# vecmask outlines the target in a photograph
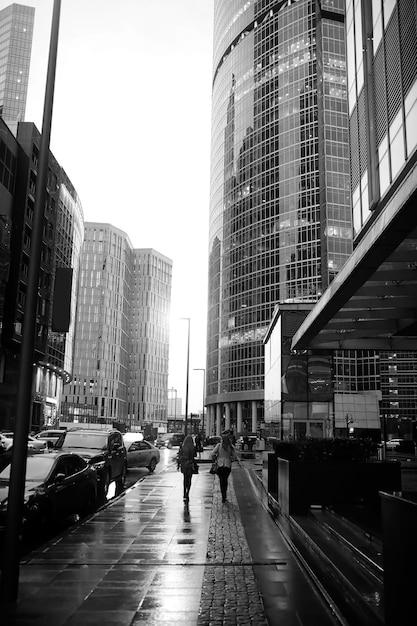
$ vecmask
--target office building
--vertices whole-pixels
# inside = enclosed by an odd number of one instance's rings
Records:
[[[238,432],[258,430],[264,418],[264,339],[277,303],[315,304],[352,253],[352,223],[350,198],[348,117],[345,45],[344,1],[296,1],[229,2],[217,0],[215,4],[211,181],[207,366],[207,392],[208,422],[218,429],[231,426]]]
[[[35,12],[33,7],[17,4],[15,3],[0,11],[0,116],[7,124],[15,135],[17,134],[17,125],[19,121],[24,121],[27,95]]]
[[[3,251],[0,291],[0,321],[1,335],[0,358],[0,416],[2,427],[13,428],[16,420],[15,407],[18,390],[20,355],[31,249],[41,135],[34,124],[20,121],[16,139],[6,125],[0,120],[1,133],[0,144],[1,197],[0,206]],[[74,188],[65,172],[50,152],[49,158],[41,260],[34,358],[35,367],[34,389],[30,428],[37,431],[45,424],[56,424],[59,412],[59,400],[64,384],[69,381],[72,367],[72,347],[73,323],[63,332],[53,331],[55,287],[61,280],[56,276],[63,268],[72,274],[74,291],[82,239],[82,209]]]
[[[152,249],[134,249],[133,254],[133,263],[131,309],[131,333],[132,347],[130,356],[128,404],[129,424],[137,429],[163,431],[167,425],[169,345],[169,317],[171,297],[172,269],[172,261],[163,255]]]
[[[63,392],[61,407],[61,425],[79,423],[124,424],[124,429],[152,431],[167,421],[167,403],[169,336],[168,322],[171,292],[172,262],[153,249],[134,249],[127,234],[110,224],[86,222],[81,261],[76,320],[73,379]]]
[[[130,330],[132,270],[132,246],[128,237],[125,233],[108,224],[85,222],[84,241],[81,256],[79,285],[78,289],[73,370],[71,383],[64,390],[61,405],[61,425],[67,423],[111,423],[115,421],[126,421],[127,413],[129,374],[129,357],[131,350]]]
[[[363,348],[378,350],[380,355],[382,432],[384,438],[399,437],[416,440],[417,322],[417,213],[415,209],[417,197],[417,6],[415,1],[397,2],[346,0],[346,15],[348,78],[348,106],[351,146],[351,177],[354,233],[354,250],[349,260],[297,331],[291,345],[292,349],[352,349]]]

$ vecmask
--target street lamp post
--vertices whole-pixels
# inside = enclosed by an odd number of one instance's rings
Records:
[[[3,564],[0,585],[0,601],[16,603],[18,593],[20,557],[19,559],[20,543],[19,533],[23,507],[26,467],[27,441],[32,404],[33,367],[37,318],[38,292],[42,246],[43,220],[46,197],[50,140],[53,106],[58,40],[61,0],[54,0],[44,105],[37,180],[28,278],[26,295],[19,369],[19,386],[16,407],[16,421],[5,532],[3,539]]]
[[[186,377],[186,386],[185,409],[185,418],[184,433],[186,437],[188,433],[188,404],[189,382],[189,365],[190,343],[190,318],[179,318],[188,322],[188,329],[187,350],[187,354]]]
[[[176,426],[177,406],[177,389],[173,388],[168,389],[170,390],[168,391],[175,392],[174,405],[174,416],[175,428]]]
[[[204,439],[205,431],[205,380],[206,372],[205,368],[194,368],[194,371],[203,371],[203,395],[202,416],[202,427],[203,437]]]

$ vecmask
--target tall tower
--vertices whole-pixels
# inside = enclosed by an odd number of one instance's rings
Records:
[[[129,377],[129,423],[132,428],[145,430],[161,426],[165,427],[167,422],[169,346],[169,317],[171,297],[172,261],[154,249],[134,249],[133,256],[131,311],[131,326],[132,348],[130,355]]]
[[[168,360],[169,352],[169,316],[171,296],[172,261],[153,249],[134,249],[127,234],[110,224],[86,222],[83,248],[81,257],[72,381],[64,389],[61,406],[62,416],[61,423],[94,423],[111,424],[115,421],[124,423],[128,429],[151,431],[167,420]]]
[[[109,224],[84,222],[84,241],[81,258],[79,287],[78,291],[73,368],[73,381],[65,388],[61,409],[63,422],[94,423],[98,422],[112,424],[113,421],[126,421],[129,377],[129,356],[131,348],[130,333],[130,311],[132,256],[132,246],[128,237],[125,233]]]
[[[263,418],[264,384],[264,356],[263,339],[277,303],[314,303],[344,264],[352,249],[344,10],[344,0],[330,2],[259,0],[235,2],[215,0],[211,200],[210,205],[207,373],[207,397],[209,423],[254,432]]]
[[[31,53],[35,11],[33,7],[16,4],[11,4],[10,6],[0,11],[0,115],[16,136],[18,121],[24,121],[25,114]]]

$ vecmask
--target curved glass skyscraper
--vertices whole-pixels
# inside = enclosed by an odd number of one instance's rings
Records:
[[[211,178],[207,370],[207,408],[211,432],[232,426],[238,432],[256,430],[263,418],[264,360],[263,338],[279,302],[315,302],[343,265],[352,250],[345,44],[344,0],[215,0]]]

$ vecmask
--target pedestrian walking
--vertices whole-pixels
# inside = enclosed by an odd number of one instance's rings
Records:
[[[183,475],[183,489],[184,493],[183,498],[184,502],[188,504],[189,498],[189,493],[191,486],[193,472],[196,473],[195,468],[196,463],[194,460],[196,456],[196,448],[193,439],[191,435],[187,435],[180,447],[177,456],[177,469],[180,469]]]
[[[198,434],[195,437],[195,444],[197,452],[201,454],[201,452],[203,452],[202,438],[200,433],[196,433]],[[201,458],[200,456],[199,458]]]
[[[228,483],[229,476],[231,472],[232,462],[237,459],[235,449],[231,442],[230,437],[228,433],[222,433],[222,441],[217,444],[213,450],[211,456],[212,460],[217,462],[217,472],[219,479],[220,488],[222,496],[222,503],[226,502]]]

